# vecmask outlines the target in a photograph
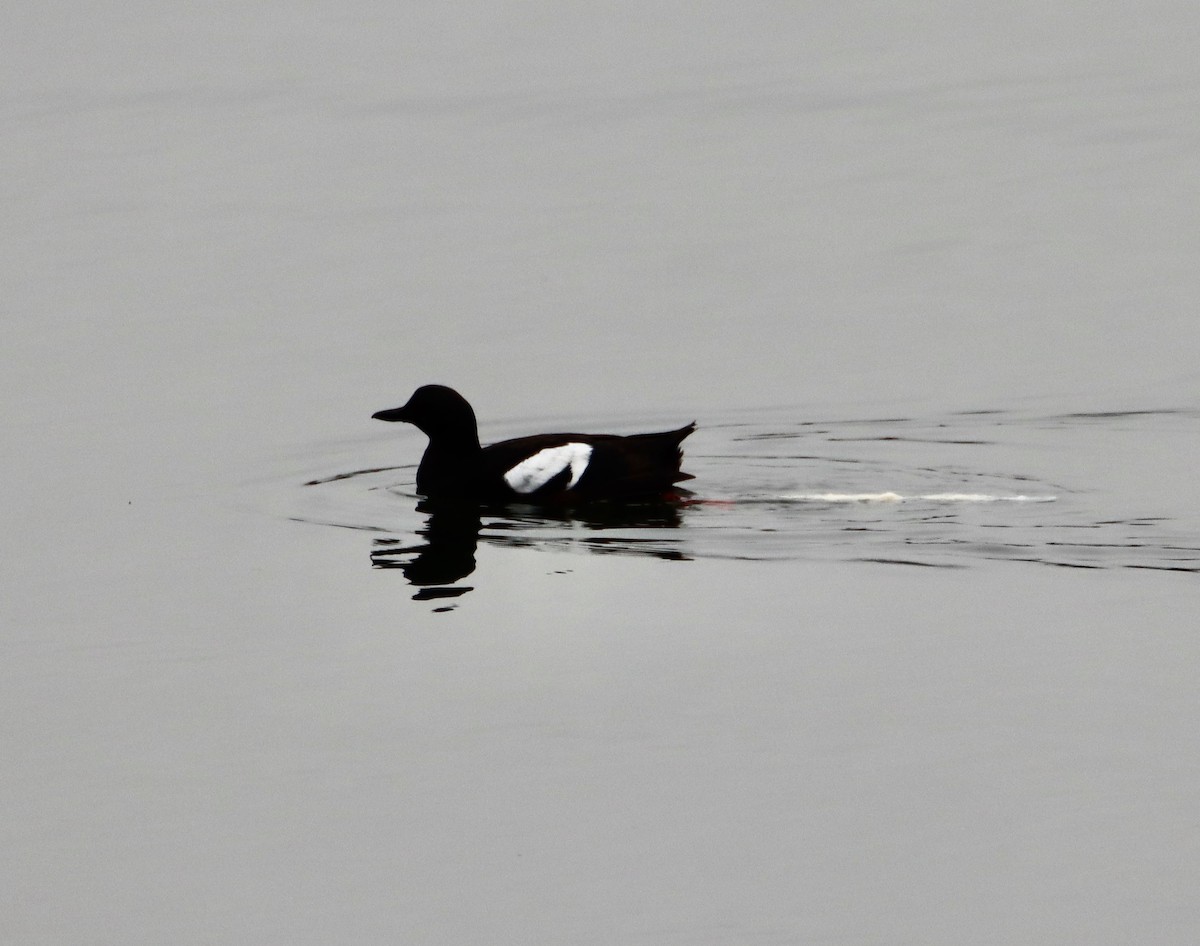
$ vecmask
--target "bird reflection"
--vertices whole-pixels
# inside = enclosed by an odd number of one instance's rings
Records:
[[[669,560],[685,560],[689,557],[678,547],[678,538],[644,533],[676,529],[682,525],[685,502],[683,497],[638,504],[596,503],[570,508],[513,505],[473,508],[439,506],[422,499],[415,510],[426,517],[424,524],[415,531],[419,541],[407,545],[396,539],[376,539],[370,555],[373,567],[400,570],[409,583],[420,588],[413,600],[453,599],[474,589],[457,583],[475,572],[477,551],[480,541],[499,546],[534,548],[579,549],[595,553],[646,555]]]
[[[428,509],[420,502],[416,510],[427,514],[426,523],[415,532],[424,541],[403,547],[395,540],[376,540],[376,548],[371,551],[371,563],[378,568],[399,568],[410,583],[417,586],[450,585],[471,574],[476,568],[475,556],[481,529],[481,517],[478,510],[448,509]]]

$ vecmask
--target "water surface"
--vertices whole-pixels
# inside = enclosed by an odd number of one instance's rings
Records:
[[[5,178],[1,369],[5,555],[0,559],[1,941],[26,944],[653,943],[1194,943],[1200,874],[1195,835],[1200,522],[1195,499],[1200,333],[1196,8],[1176,2],[804,5],[495,3],[480,9],[373,2],[185,6],[144,3],[7,5],[0,34],[0,162]],[[682,505],[554,518],[530,509],[433,524],[412,495],[421,438],[368,419],[427,381],[455,385],[476,404],[488,440],[564,427],[629,432],[700,421],[686,454],[695,495]]]

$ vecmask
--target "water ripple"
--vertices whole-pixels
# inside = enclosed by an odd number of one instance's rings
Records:
[[[432,586],[451,586],[473,572],[478,544],[659,557],[674,560],[701,558],[772,561],[817,559],[892,565],[961,568],[1002,561],[1081,569],[1131,569],[1200,573],[1200,524],[1185,497],[1155,489],[1113,459],[1131,456],[1151,466],[1156,450],[1168,455],[1181,436],[1195,440],[1200,413],[1191,409],[1064,412],[1041,415],[1002,410],[960,412],[925,418],[912,416],[812,421],[773,412],[771,417],[725,417],[702,427],[689,442],[684,468],[695,475],[694,492],[676,502],[621,506],[599,505],[568,511],[512,506],[448,520],[423,508],[413,490],[415,461],[423,442],[412,438],[388,450],[412,454],[413,463],[315,471],[289,492],[292,519],[368,531],[378,536],[364,559],[379,568],[401,568],[425,598],[451,599],[455,593],[433,593]],[[363,454],[385,450],[384,441],[372,441]]]

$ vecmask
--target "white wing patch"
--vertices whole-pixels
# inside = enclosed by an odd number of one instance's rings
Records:
[[[524,460],[506,472],[503,477],[510,487],[518,493],[527,494],[534,492],[566,469],[570,469],[571,476],[566,488],[574,487],[587,468],[593,448],[588,444],[573,442],[559,446],[544,449]]]

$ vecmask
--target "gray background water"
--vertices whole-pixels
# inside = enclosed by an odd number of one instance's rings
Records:
[[[4,447],[0,823],[0,939],[17,943],[895,943],[1193,942],[1200,923],[1197,750],[1197,306],[1200,11],[1188,3],[809,5],[495,3],[464,8],[368,2],[181,6],[147,3],[9,5],[0,17]],[[441,610],[369,556],[423,527],[407,494],[421,439],[367,419],[434,379],[464,390],[493,438],[558,426],[634,430],[700,420],[688,459],[701,498],[677,529],[597,531],[574,523],[491,522],[466,593]],[[827,490],[1055,495],[1054,503],[820,505],[793,497]]]

